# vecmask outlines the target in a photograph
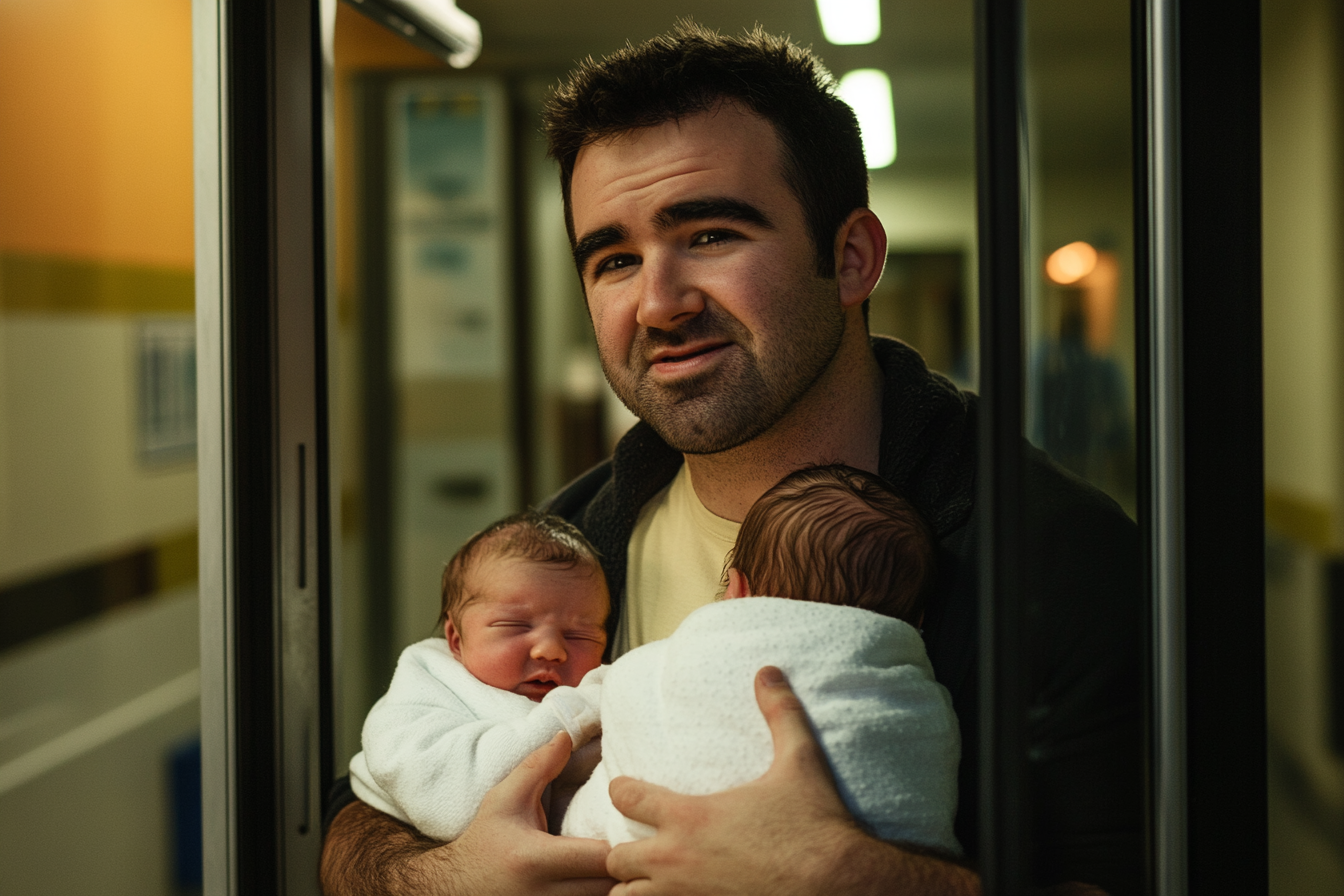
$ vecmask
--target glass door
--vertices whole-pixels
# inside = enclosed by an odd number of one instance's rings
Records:
[[[943,645],[974,669],[954,698],[964,723],[961,835],[989,893],[1079,881],[1123,892],[1229,892],[1264,875],[1259,415],[1258,126],[1254,10],[1206,4],[1108,3],[1083,11],[1059,2],[886,3],[887,29],[869,45],[825,45],[813,3],[755,5],[744,1],[705,12],[703,22],[729,32],[756,22],[814,45],[838,75],[875,68],[889,75],[894,158],[871,172],[872,204],[892,238],[886,278],[872,298],[871,326],[911,342],[956,385],[979,390],[979,468],[967,574],[979,587],[956,624],[979,635]],[[270,12],[197,4],[198,291],[202,306],[203,454],[203,659],[208,877],[221,892],[312,891],[323,793],[356,748],[360,717],[384,685],[395,652],[430,626],[434,568],[481,519],[541,498],[605,452],[628,424],[597,374],[550,169],[532,136],[543,88],[586,54],[607,52],[668,27],[629,5],[479,3],[488,50],[470,74],[452,73],[328,0]],[[1235,800],[1225,781],[1249,782]]]
[[[1050,607],[1040,586],[1066,570],[1079,548],[1116,562],[1074,601],[1113,613],[1093,649],[1127,668],[1091,698],[1122,734],[1092,792],[1123,809],[1124,827],[1093,831],[1098,841],[1119,836],[1148,842],[1152,864],[1126,863],[1118,890],[1217,893],[1265,886],[1264,753],[1259,341],[1259,143],[1256,9],[1156,2],[1075,7],[1029,0],[1020,4],[980,4],[981,126],[982,392],[988,405],[982,501],[994,517],[984,533],[992,554],[981,605],[985,719],[994,719],[982,741],[987,792],[982,826],[987,890],[1016,893],[1040,873],[1051,793],[1040,788],[1043,766],[1063,754],[1040,740],[1044,715],[1070,692],[1052,686],[1063,669],[1045,643],[1079,620],[1077,605]],[[1052,510],[1023,433],[1073,475],[1102,490],[1133,519],[1088,549],[1084,527],[1031,544]],[[1248,795],[1235,801],[1217,779],[1247,781]]]

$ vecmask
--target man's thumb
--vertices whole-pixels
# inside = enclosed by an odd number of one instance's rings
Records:
[[[529,755],[493,789],[487,798],[499,802],[498,808],[530,810],[539,800],[544,789],[564,768],[571,754],[571,741],[569,735],[562,731],[550,741]]]

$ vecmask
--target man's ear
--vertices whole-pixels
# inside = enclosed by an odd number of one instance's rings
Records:
[[[461,635],[451,619],[445,622],[444,629],[445,637],[452,655],[460,661],[461,659]]]
[[[858,208],[853,211],[837,231],[835,249],[837,280],[842,307],[849,308],[859,305],[868,298],[880,279],[887,256],[887,238],[881,222],[869,208]]]
[[[737,568],[729,568],[728,573],[728,583],[724,595],[725,600],[752,596],[749,583],[746,577]]]

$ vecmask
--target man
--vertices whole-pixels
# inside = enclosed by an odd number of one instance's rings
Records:
[[[737,523],[760,494],[789,471],[816,461],[841,462],[885,475],[925,514],[939,538],[941,573],[930,599],[924,630],[935,672],[952,694],[964,736],[957,832],[972,863],[977,854],[976,401],[926,369],[917,353],[891,340],[869,340],[863,306],[886,260],[886,234],[867,205],[867,175],[854,114],[834,96],[830,77],[809,53],[760,32],[729,39],[686,24],[668,35],[579,68],[546,112],[551,151],[560,163],[567,224],[605,372],[616,392],[642,419],[605,463],[553,498],[551,509],[575,521],[603,554],[613,598],[611,637],[621,650],[664,635],[713,592]],[[612,782],[612,798],[623,813],[658,829],[654,838],[618,846],[548,837],[535,799],[567,759],[563,741],[541,750],[493,791],[467,833],[451,844],[434,844],[357,802],[341,808],[328,834],[322,874],[328,893],[625,893],[978,893],[977,875],[962,864],[872,839],[845,812],[801,709],[775,669],[761,671],[757,696],[775,739],[776,759],[767,775],[747,786],[707,797],[686,797],[626,778]],[[1048,886],[1079,880],[1117,893],[1141,890],[1137,557],[1133,527],[1111,502],[1032,454],[1027,542],[1049,561],[1028,580],[1043,624],[1031,733],[1036,878]]]

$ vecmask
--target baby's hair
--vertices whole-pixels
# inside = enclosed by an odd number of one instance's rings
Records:
[[[478,596],[467,589],[467,581],[472,570],[486,556],[507,557],[571,568],[580,564],[588,566],[599,576],[603,575],[599,553],[576,527],[560,517],[529,509],[503,518],[473,536],[446,564],[441,581],[441,610],[438,622],[440,630],[450,619],[459,629],[463,610]]]
[[[727,563],[744,575],[754,595],[774,596],[864,608],[918,625],[923,608],[924,592],[934,570],[935,552],[932,534],[920,514],[881,477],[841,464],[811,466],[791,473],[764,493],[748,511]]]

